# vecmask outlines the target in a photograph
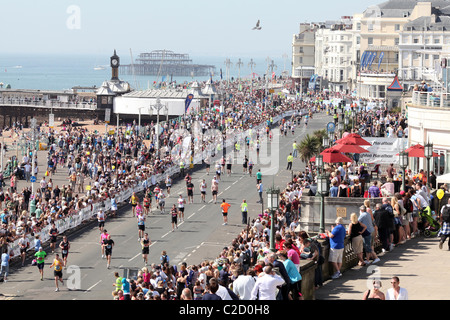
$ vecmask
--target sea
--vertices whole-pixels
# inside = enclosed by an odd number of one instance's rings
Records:
[[[110,55],[91,54],[4,54],[0,53],[0,86],[2,82],[5,89],[8,84],[13,89],[67,90],[76,86],[89,87],[95,86],[100,87],[103,82],[111,78]],[[214,65],[216,69],[212,76],[213,81],[221,80],[220,72],[222,68],[222,79],[226,80],[226,67],[225,62],[228,58],[231,62],[229,70],[229,78],[237,79],[240,75],[241,79],[250,79],[253,70],[249,65],[251,58],[254,62],[253,71],[256,77],[263,77],[268,69],[268,60],[274,64],[273,72],[279,77],[285,70],[290,75],[290,60],[282,57],[275,57],[268,59],[268,57],[223,57],[203,55],[199,56],[191,55],[192,63]],[[129,82],[132,88],[138,90],[144,90],[153,87],[154,82],[158,83],[162,81],[175,81],[179,84],[194,81],[207,81],[211,76],[197,77],[177,77],[168,75],[148,76],[125,74],[119,74],[120,79]],[[131,64],[131,57],[121,57],[121,64]],[[94,70],[99,66],[103,66],[105,70]],[[239,58],[242,63],[239,70]]]

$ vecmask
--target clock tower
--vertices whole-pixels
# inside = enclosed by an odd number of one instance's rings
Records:
[[[112,70],[112,75],[111,80],[119,80],[119,73],[120,59],[118,55],[117,57],[116,50],[114,50],[114,52],[113,57],[112,55],[110,59],[110,63]]]

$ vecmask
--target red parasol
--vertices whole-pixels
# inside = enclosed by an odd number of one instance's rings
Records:
[[[410,157],[418,157],[425,158],[424,150],[425,150],[424,146],[423,146],[420,144],[416,144],[403,151],[409,154],[407,155]],[[439,157],[440,155],[434,152],[432,154],[433,157]],[[397,155],[399,155],[398,153]]]
[[[371,143],[370,143],[362,138],[359,134],[354,133],[350,133],[352,134],[349,134],[343,138],[340,139],[336,141],[337,144],[341,144],[344,142],[348,142],[352,143],[356,145],[366,145],[371,146]]]
[[[347,153],[358,153],[356,154],[364,153],[368,153],[369,151],[363,148],[358,145],[349,142],[345,142],[344,140],[344,142],[333,146],[331,149],[336,150],[340,152]]]
[[[350,158],[344,155],[340,152],[331,148],[327,148],[329,149],[325,149],[322,153],[320,153],[323,157],[323,162],[328,163],[348,162],[352,162],[353,160]]]

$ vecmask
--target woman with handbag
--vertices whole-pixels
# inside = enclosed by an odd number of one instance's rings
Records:
[[[365,262],[363,256],[363,235],[367,228],[364,224],[359,221],[356,213],[352,213],[350,217],[351,222],[349,225],[347,233],[350,237],[354,253],[357,255],[359,261],[358,264],[360,266],[365,266]]]

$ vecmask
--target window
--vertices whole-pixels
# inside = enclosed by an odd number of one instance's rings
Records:
[[[359,46],[360,42],[360,37],[357,37],[356,40],[356,44],[358,44]]]
[[[303,47],[299,47],[299,53],[303,53],[304,51],[303,52]]]
[[[299,63],[302,64],[303,62],[303,57],[299,57]]]
[[[395,45],[399,45],[399,38],[395,38]]]
[[[395,24],[395,31],[400,31],[400,24]]]
[[[373,24],[368,24],[368,31],[373,31]]]
[[[429,58],[429,54],[425,54],[425,59],[428,60]]]
[[[356,30],[360,31],[361,29],[361,24],[359,21],[356,25]]]
[[[434,44],[439,44],[440,43],[440,39],[434,39]]]
[[[414,38],[413,41],[414,45],[415,44],[419,43],[419,39],[418,38]]]
[[[369,37],[368,40],[368,45],[373,45],[373,37]]]
[[[439,55],[433,55],[433,59],[435,60],[439,60]]]

